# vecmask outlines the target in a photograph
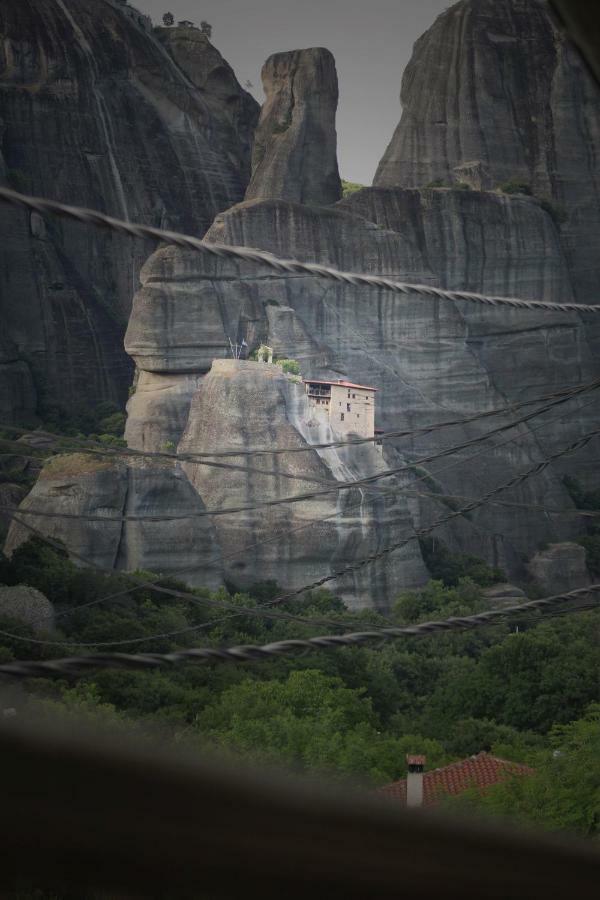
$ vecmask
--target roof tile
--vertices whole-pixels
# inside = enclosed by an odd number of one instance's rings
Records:
[[[514,775],[524,776],[534,774],[534,770],[528,766],[498,758],[485,752],[481,752],[468,758],[449,765],[423,773],[423,806],[434,806],[445,796],[457,795],[472,787],[484,791],[493,785],[501,782]],[[379,788],[377,792],[406,804],[406,778]]]

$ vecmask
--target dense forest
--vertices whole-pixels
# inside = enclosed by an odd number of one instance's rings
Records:
[[[534,765],[536,775],[500,785],[482,797],[467,794],[458,804],[592,837],[600,834],[600,707],[598,703],[600,611],[592,610],[572,615],[539,613],[461,633],[402,639],[374,648],[354,648],[244,665],[192,665],[152,672],[100,671],[71,683],[67,680],[32,679],[23,686],[4,689],[3,706],[13,705],[21,718],[82,717],[112,728],[133,730],[140,739],[161,739],[223,754],[356,781],[371,789],[404,775],[406,753],[425,753],[429,768],[487,749],[505,758]],[[40,589],[55,605],[55,628],[47,635],[6,618],[0,624],[0,659],[60,657],[89,648],[158,652],[194,645],[260,644],[281,639],[473,613],[487,607],[481,589],[502,576],[474,557],[452,555],[440,544],[423,548],[440,575],[422,590],[401,595],[388,619],[372,611],[350,614],[334,596],[322,591],[270,610],[268,604],[280,591],[274,583],[257,584],[250,592],[193,590],[195,600],[172,597],[153,588],[186,589],[184,584],[140,572],[145,588],[127,575],[109,575],[75,567],[64,553],[35,537],[0,563],[0,584],[24,583]]]

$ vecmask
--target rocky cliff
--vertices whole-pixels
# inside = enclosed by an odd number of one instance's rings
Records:
[[[0,182],[21,191],[100,209],[118,217],[202,233],[219,212],[242,198],[249,178],[252,136],[259,105],[240,87],[227,64],[204,37],[197,41],[194,29],[152,30],[145,19],[130,8],[107,0],[0,0]],[[153,249],[152,243],[136,242],[115,235],[2,207],[0,214],[0,314],[7,343],[0,351],[0,415],[3,421],[26,418],[35,407],[34,382],[42,405],[89,406],[102,399],[123,399],[131,380],[132,368],[122,348],[122,337],[143,261]]]
[[[215,259],[173,247],[162,247],[144,265],[126,336],[126,348],[141,374],[128,407],[127,440],[133,449],[190,452],[267,446],[284,450],[328,439],[311,426],[301,389],[272,367],[228,360],[230,342],[246,341],[251,351],[264,341],[280,356],[297,358],[305,377],[344,378],[378,387],[376,425],[385,429],[408,429],[479,414],[600,377],[597,324],[574,313],[519,310],[432,299],[327,282],[308,275],[285,276],[255,264]],[[351,492],[214,519],[211,539],[222,555],[222,573],[238,584],[273,576],[287,587],[306,583],[347,563],[413,535],[457,506],[444,495],[477,498],[540,461],[593,427],[600,401],[593,393],[426,466],[418,460],[438,450],[484,436],[493,427],[510,426],[518,411],[388,443],[382,457],[374,450],[279,455],[251,459],[270,473],[221,470],[184,461],[176,471],[206,508],[249,504],[305,491],[307,478],[340,481],[408,463],[412,471],[382,483],[390,493]],[[328,206],[300,203],[280,195],[280,157],[265,154],[260,164],[261,194],[216,215],[206,240],[261,248],[288,257],[441,286],[559,301],[581,296],[583,279],[572,252],[571,224],[579,219],[574,205],[567,223],[540,196],[495,192],[482,183],[470,190],[403,186],[401,176]],[[526,577],[526,562],[542,544],[568,541],[578,530],[573,517],[548,515],[540,506],[572,512],[573,504],[561,481],[566,470],[590,484],[597,484],[597,446],[591,445],[501,496],[517,506],[485,505],[436,532],[454,549],[478,554],[516,578]],[[400,589],[422,583],[425,573],[416,540],[351,581],[335,585],[349,604],[388,606]],[[474,4],[466,0],[437,21],[432,31],[442,49],[441,22],[451,43],[458,16],[464,33],[480,34],[473,22],[500,15],[531,13],[529,54],[542,66],[548,32],[537,28],[538,5],[519,0]],[[475,44],[458,43],[454,53],[476,89]],[[529,81],[514,79],[505,85],[517,110],[523,106]],[[46,475],[25,503],[51,505]],[[175,509],[166,492],[157,495],[154,514]],[[584,149],[591,160],[598,147],[591,124]],[[161,554],[153,566],[150,548],[145,558],[149,569],[169,564]],[[300,180],[312,173],[309,154],[297,175]],[[69,524],[52,525],[70,545]],[[309,120],[319,120],[321,109],[306,107]],[[12,527],[9,548],[24,538]],[[291,96],[292,83],[279,85],[281,96]],[[133,558],[122,552],[115,563],[123,567]],[[268,97],[261,123],[272,121]],[[474,182],[484,169],[472,166],[468,177]],[[495,46],[513,48],[494,31]],[[429,39],[426,35],[416,46],[417,58]],[[426,118],[427,101],[418,115]]]
[[[262,454],[258,460],[232,456],[226,461],[237,468],[224,470],[194,462],[157,464],[143,459],[124,462],[93,459],[78,453],[48,462],[34,489],[20,508],[59,514],[54,518],[26,514],[26,523],[64,542],[70,551],[102,568],[127,570],[142,569],[176,574],[192,585],[215,587],[224,580],[244,587],[273,578],[291,590],[354,562],[413,529],[407,499],[392,492],[378,495],[357,488],[300,502],[260,507],[262,501],[283,499],[383,471],[387,465],[372,444],[352,453],[341,450],[309,451],[309,444],[334,440],[334,434],[325,426],[311,422],[303,386],[284,375],[279,367],[254,362],[216,359],[192,396],[177,451],[185,454],[205,452],[217,446],[239,451],[260,447],[283,452]],[[399,589],[424,583],[428,575],[415,542],[382,562],[335,581],[332,586],[351,607],[384,607]],[[31,534],[26,527],[13,522],[4,551],[10,553]],[[224,515],[223,509],[250,506],[246,512]],[[219,516],[206,517],[205,510],[219,510]],[[386,488],[401,485],[386,478]]]
[[[341,184],[337,164],[335,120],[338,98],[338,86],[335,62],[331,53],[322,47],[275,54],[266,61],[262,71],[262,80],[266,97],[256,133],[252,164],[252,176],[245,199],[282,199],[301,203],[325,205],[341,198]]]
[[[599,299],[597,263],[600,253],[600,124],[598,87],[578,54],[555,27],[545,3],[538,0],[462,0],[443,13],[415,45],[413,56],[403,76],[401,94],[402,118],[380,164],[373,185],[381,187],[423,187],[435,180],[447,184],[466,181],[486,190],[510,181],[524,183],[537,197],[551,201],[565,220],[561,226],[562,241],[578,301],[594,303]]]

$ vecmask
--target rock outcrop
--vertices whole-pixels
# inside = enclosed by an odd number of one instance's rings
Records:
[[[334,58],[328,50],[319,48],[273,54],[266,62],[262,71],[262,80],[266,96],[256,133],[252,162],[252,177],[246,193],[246,199],[280,199],[299,203],[325,205],[340,200],[341,184],[337,164],[335,118],[338,99],[338,84]]]
[[[107,570],[149,570],[159,573],[184,570],[186,582],[214,588],[222,583],[221,556],[210,520],[202,515],[205,507],[178,465],[167,462],[159,463],[142,460],[123,461],[97,458],[82,454],[72,454],[54,458],[46,465],[34,487],[21,506],[24,521],[46,534],[64,542],[77,565],[83,560]],[[31,531],[13,521],[4,549],[7,556],[29,538]],[[29,509],[53,514],[53,519],[28,513]]]
[[[184,54],[175,28],[172,37],[154,33],[142,16],[107,0],[31,0],[25,4],[1,0],[0,5],[0,183],[19,190],[101,210],[121,218],[198,233],[205,231],[217,212],[242,199],[249,179],[252,133],[258,117],[258,105],[236,82],[232,72],[207,40],[192,41]],[[133,371],[123,350],[122,340],[141,265],[155,245],[76,224],[41,218],[3,205],[0,211],[0,314],[10,350],[0,347],[0,401],[3,420],[27,418],[35,406],[34,384],[43,386],[44,406],[61,405],[69,409],[106,399],[124,401]]]
[[[535,554],[529,562],[527,567],[529,575],[546,594],[556,594],[589,585],[592,581],[586,563],[586,551],[581,545],[571,542],[565,542],[551,545]]]
[[[253,447],[304,452],[268,453],[250,461],[245,457],[228,456],[229,469],[187,461],[181,465],[142,460],[115,463],[78,454],[56,458],[47,464],[33,490],[20,507],[28,523],[66,544],[76,563],[84,559],[106,569],[129,570],[140,568],[166,574],[176,573],[192,585],[215,587],[224,580],[243,587],[273,578],[292,590],[361,559],[413,528],[406,498],[390,493],[373,496],[363,489],[326,492],[315,499],[262,507],[261,501],[282,499],[335,486],[336,481],[359,478],[386,470],[384,461],[372,444],[358,451],[309,451],[309,444],[334,440],[334,435],[323,425],[311,425],[303,386],[284,375],[278,366],[224,359],[215,361],[194,392],[178,451],[182,454],[202,453],[217,447],[242,451]],[[337,580],[330,585],[353,608],[376,606],[384,608],[401,589],[423,584],[428,576],[415,541],[383,561]],[[4,551],[9,554],[30,536],[26,528],[13,522]],[[255,507],[259,508],[224,515],[226,508]],[[27,513],[28,509],[55,514],[55,519]],[[215,517],[206,516],[206,510],[220,513]]]
[[[292,589],[405,540],[411,543],[332,585],[349,605],[388,607],[400,590],[421,585],[426,575],[415,534],[530,469],[595,426],[599,398],[593,392],[514,425],[515,419],[537,408],[511,406],[600,377],[597,325],[574,313],[522,310],[441,300],[321,280],[311,275],[285,275],[254,263],[214,258],[173,247],[160,247],[144,265],[125,340],[140,375],[128,408],[127,438],[131,448],[179,452],[181,460],[160,466],[165,485],[180,478],[178,490],[150,491],[157,463],[120,463],[94,475],[48,470],[24,503],[41,510],[73,502],[77,509],[143,509],[158,517],[180,510],[248,506],[305,492],[307,488],[408,466],[406,471],[382,481],[380,492],[346,491],[292,504],[275,505],[197,520],[204,525],[201,540],[191,526],[178,560],[197,561],[196,584],[218,575],[242,586],[271,577]],[[296,136],[276,132],[278,117],[291,109],[299,53],[270,65],[276,84],[263,110],[250,198],[218,214],[206,235],[208,241],[262,248],[282,256],[421,283],[557,301],[585,295],[583,264],[571,246],[578,215],[573,205],[567,224],[539,196],[507,195],[486,190],[500,175],[492,153],[472,159],[458,153],[447,160],[474,189],[421,188],[421,173],[412,182],[393,172],[391,150],[377,179],[386,183],[330,205],[315,205],[336,197],[306,194],[304,178],[314,176],[313,163],[298,171]],[[527,577],[526,562],[542,543],[565,544],[578,534],[575,518],[545,513],[544,507],[571,512],[574,505],[561,480],[573,468],[584,484],[596,487],[598,443],[592,443],[500,494],[500,499],[453,518],[435,531],[452,550],[477,554],[515,580]],[[266,342],[278,355],[298,359],[304,377],[349,380],[377,387],[376,425],[386,430],[407,430],[472,417],[471,421],[386,442],[382,455],[373,447],[227,458],[244,470],[201,465],[189,454],[262,447],[287,451],[333,438],[312,426],[301,387],[271,366],[228,359],[231,344],[245,341],[250,351]],[[442,68],[446,67],[442,25],[465,77],[459,85],[447,78],[443,90],[455,93],[455,122],[462,114],[460,90],[466,77],[475,92],[484,38],[476,38],[485,20],[499,54],[516,43],[490,23],[512,10],[517,17],[531,12],[528,79],[536,66],[548,66],[545,30],[535,45],[539,4],[517,0],[477,4],[464,0],[433,26]],[[176,567],[162,547],[160,522],[93,523],[97,538],[75,532],[68,520],[40,520],[35,526],[62,536],[71,551],[80,546],[118,569],[143,563],[149,569],[172,572]],[[331,78],[321,74],[328,113],[321,121],[332,132]],[[519,111],[523,83],[509,78],[504,87]],[[413,128],[428,122],[428,100],[423,92]],[[532,159],[539,153],[535,129],[522,135]],[[595,125],[588,132],[589,159],[600,157]],[[448,457],[424,463],[421,458],[464,443]],[[412,120],[408,116],[395,141],[410,158],[403,138]],[[496,71],[490,62],[481,88],[485,97]],[[582,117],[592,116],[586,96],[577,94]],[[13,524],[8,549],[25,538]],[[291,114],[320,119],[308,105]],[[405,85],[425,78],[414,65]],[[295,185],[297,202],[286,193],[288,182]],[[417,42],[416,59],[431,38]],[[197,547],[211,547],[208,560]],[[501,408],[492,418],[476,418]]]
[[[178,448],[181,453],[208,452],[216,446],[231,449],[265,448],[290,451],[305,448],[306,452],[264,454],[257,458],[231,457],[226,461],[259,471],[221,471],[191,462],[182,466],[209,509],[258,505],[263,500],[277,500],[335,486],[335,482],[374,474],[387,468],[372,444],[353,454],[346,451],[308,451],[308,445],[335,439],[329,428],[309,423],[311,418],[303,385],[287,378],[277,366],[244,361],[216,360],[192,401],[188,424]],[[406,499],[387,494],[367,504],[365,490],[354,489],[338,494],[334,491],[310,500],[265,507],[215,518],[215,527],[224,555],[224,569],[230,581],[244,585],[272,578],[292,590],[358,560],[393,540],[393,536],[412,527]],[[418,547],[412,543],[382,564],[366,567],[333,583],[333,589],[352,607],[387,606],[390,598],[404,587],[424,583],[427,576]]]
[[[465,180],[487,190],[511,180],[527,184],[536,196],[551,201],[562,219],[561,235],[577,299],[581,302],[598,302],[597,260],[600,254],[600,159],[592,149],[600,146],[599,88],[574,48],[555,27],[545,3],[534,0],[461,0],[439,16],[434,25],[417,41],[401,85],[402,118],[375,175],[375,187],[423,187],[432,182],[453,183]]]
[[[54,623],[54,606],[41,591],[27,585],[5,586],[0,585],[0,616],[19,621],[31,627],[35,634],[44,634],[52,631]]]

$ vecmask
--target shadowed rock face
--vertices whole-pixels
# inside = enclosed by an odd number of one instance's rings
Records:
[[[75,518],[44,518],[31,514],[23,517],[26,522],[44,533],[63,542],[70,552],[101,568],[130,571],[139,569],[165,573],[185,569],[184,579],[190,584],[216,588],[223,580],[220,553],[209,518],[198,517],[205,507],[178,466],[167,463],[97,461],[80,453],[55,458],[47,464],[32,491],[21,505],[21,509],[74,515]],[[25,526],[12,522],[4,549],[7,555],[30,537],[31,533]],[[171,515],[180,517],[174,520],[151,521],[147,517]],[[106,522],[80,519],[76,516],[105,516]],[[146,517],[146,521],[119,521],[122,516]]]
[[[265,454],[249,462],[244,456],[227,459],[232,465],[275,471],[276,475],[218,468],[187,462],[181,466],[140,460],[113,464],[77,454],[57,458],[48,464],[20,510],[102,516],[109,522],[27,515],[25,521],[47,534],[62,541],[71,552],[105,569],[129,570],[142,569],[177,575],[191,584],[215,588],[224,579],[244,587],[274,578],[291,590],[352,564],[412,530],[410,510],[404,497],[392,495],[373,496],[360,489],[324,494],[316,499],[261,508],[213,518],[200,515],[203,511],[255,505],[266,499],[289,498],[345,480],[371,475],[387,468],[383,458],[372,445],[351,453],[336,450]],[[284,376],[278,366],[231,360],[216,360],[193,394],[178,450],[185,454],[205,452],[215,448],[287,450],[335,438],[327,426],[310,424],[303,386]],[[386,607],[402,588],[422,585],[428,576],[416,541],[385,560],[334,581],[330,586],[352,607]],[[27,528],[13,522],[4,550],[9,554],[30,536]],[[159,516],[162,521],[113,521],[118,516]],[[386,479],[386,487],[400,484]]]
[[[561,227],[561,239],[578,301],[597,302],[597,261],[600,254],[600,158],[593,148],[600,146],[600,91],[578,55],[554,27],[545,4],[534,0],[463,0],[444,12],[417,42],[401,83],[402,118],[375,174],[375,187],[423,187],[435,179],[447,183],[475,179],[477,188],[490,189],[513,178],[528,183],[536,196],[548,199],[563,208],[568,217]]]
[[[327,205],[341,198],[341,186],[337,164],[335,119],[338,97],[338,85],[334,58],[328,50],[320,47],[272,55],[266,62],[261,73],[266,96],[256,133],[252,164],[252,176],[245,199],[281,199],[307,204]]]
[[[586,563],[586,554],[584,548],[578,544],[568,542],[559,544],[553,544],[533,556],[528,565],[528,571],[531,577],[545,593],[552,594],[587,586],[592,582]]]
[[[355,490],[328,494],[302,502],[273,506],[215,519],[215,527],[224,555],[224,570],[228,579],[243,586],[273,578],[289,589],[297,588],[361,559],[412,526],[405,498],[383,497],[369,504],[363,491]],[[308,424],[310,417],[303,386],[285,377],[277,366],[244,361],[216,360],[192,401],[187,427],[178,448],[181,453],[205,452],[217,446],[230,449],[270,448],[284,450],[333,439],[330,429]],[[220,509],[235,506],[251,506],[265,499],[279,499],[325,488],[321,483],[370,475],[387,468],[376,449],[372,445],[350,455],[336,451],[266,454],[254,458],[232,457],[228,461],[239,465],[280,472],[281,476],[220,470],[190,463],[183,463],[188,477],[209,508]],[[367,567],[328,585],[352,607],[385,607],[401,588],[425,582],[427,574],[415,542],[397,553],[384,565]],[[315,484],[301,480],[299,476],[316,479]]]
[[[261,446],[275,439],[268,423],[280,421],[275,400],[251,379],[233,391],[224,360],[213,365],[210,376],[202,380],[210,355],[228,355],[228,335],[253,347],[266,341],[278,355],[298,358],[304,376],[350,379],[377,387],[377,425],[387,429],[409,428],[475,414],[598,377],[593,339],[580,317],[438,301],[328,283],[311,277],[286,278],[254,264],[213,259],[169,246],[158,251],[147,263],[130,322],[127,344],[138,365],[151,370],[130,402],[132,445],[162,450],[166,440],[173,441],[187,416],[180,450],[207,450],[216,446]],[[258,246],[283,256],[329,263],[343,269],[379,272],[400,278],[509,295],[529,295],[552,300],[569,299],[573,296],[556,223],[534,198],[445,190],[366,189],[330,208],[319,208],[279,201],[247,201],[218,216],[206,239],[230,244]],[[496,450],[485,444],[424,467],[438,492],[475,498],[519,473],[592,427],[598,409],[587,399],[557,410],[495,438]],[[572,520],[550,519],[539,511],[489,505],[437,532],[456,549],[480,554],[515,575],[524,574],[523,559],[536,550],[541,540],[565,540],[574,534]],[[188,475],[208,506],[222,504],[231,490],[239,497],[280,496],[272,480],[185,466]],[[270,561],[261,548],[242,576],[249,578],[263,566],[282,582],[309,581],[319,554],[306,535]],[[397,446],[401,460],[416,460],[435,449],[471,439],[515,418],[505,415],[430,435],[405,439]],[[223,552],[242,546],[244,534],[289,534],[285,506],[275,512],[215,523]],[[573,508],[559,478],[574,464],[568,457],[564,463],[535,477],[505,497],[519,503]],[[443,502],[412,496],[405,534],[442,517],[449,509]],[[376,594],[389,602],[400,587],[411,585],[409,567]],[[576,457],[579,476],[593,482],[595,452],[592,448]],[[367,501],[360,510],[361,533],[375,514]],[[393,542],[393,530],[380,527],[380,547]],[[305,505],[318,530],[320,505]],[[278,402],[294,388],[282,379]],[[256,424],[248,437],[238,417]],[[388,448],[388,464],[398,463],[393,448]],[[235,403],[218,394],[231,388]]]
[[[314,431],[300,387],[271,366],[228,360],[230,342],[271,345],[277,355],[298,359],[304,377],[346,379],[378,388],[376,424],[386,430],[410,429],[479,414],[600,377],[598,324],[571,313],[519,310],[395,294],[298,275],[287,277],[257,264],[213,258],[172,247],[162,247],[145,264],[125,343],[141,374],[128,408],[127,436],[130,446],[159,451],[177,445],[181,453],[260,447],[284,449],[331,440],[331,432]],[[392,494],[343,493],[214,519],[213,541],[222,555],[221,575],[242,585],[272,577],[288,588],[304,584],[406,539],[457,509],[449,494],[474,501],[595,427],[600,395],[590,394],[434,462],[420,462],[421,457],[484,435],[528,411],[519,410],[386,444],[383,458],[372,448],[254,457],[252,468],[277,469],[278,475],[211,468],[184,460],[176,471],[188,486],[179,493],[160,490],[148,502],[142,477],[127,475],[129,504],[169,514],[179,508],[245,506],[310,490],[303,477],[341,481],[409,463],[411,470],[384,481]],[[535,198],[480,191],[378,187],[363,190],[334,205],[318,206],[277,198],[247,200],[218,215],[206,236],[209,241],[263,248],[276,254],[415,282],[554,301],[571,300],[582,287],[565,226]],[[525,562],[542,543],[568,542],[578,531],[574,518],[548,515],[540,507],[574,510],[561,476],[574,470],[586,485],[597,486],[598,441],[500,495],[513,506],[491,504],[453,519],[435,532],[454,550],[478,554],[516,579],[526,574]],[[416,539],[405,547],[333,586],[350,605],[388,606],[402,588],[420,586],[426,575]],[[157,527],[146,535],[138,526],[124,542],[113,535],[91,544],[122,568],[144,556],[146,568],[170,571]],[[84,493],[121,489],[120,469],[109,486],[101,472],[91,488],[72,476],[57,491],[81,483]],[[25,502],[51,504],[45,475]],[[70,530],[68,522],[59,526],[69,548],[89,538]],[[486,166],[468,168],[472,182],[488,178]],[[202,565],[206,557],[193,548],[182,555]],[[466,2],[450,11],[454,17],[474,7]],[[509,7],[519,11],[532,6],[515,0]],[[8,541],[23,540],[13,525]],[[468,45],[455,51],[474,59]],[[45,531],[49,524],[41,518],[35,525]],[[597,147],[590,128],[589,148]],[[231,460],[248,466],[246,457]]]
[[[25,3],[0,2],[0,183],[22,191],[99,209],[120,217],[202,234],[217,212],[242,199],[249,178],[251,138],[259,106],[240,88],[227,64],[207,41],[190,46],[184,59],[176,37],[162,42],[117,5],[97,0],[29,0]],[[155,246],[95,229],[29,214],[3,206],[0,212],[0,316],[17,355],[8,366],[0,362],[0,373],[15,396],[13,416],[22,417],[31,409],[31,372],[44,388],[45,403],[69,406],[125,397],[133,371],[121,343],[141,265]],[[172,47],[178,65],[166,48]]]

